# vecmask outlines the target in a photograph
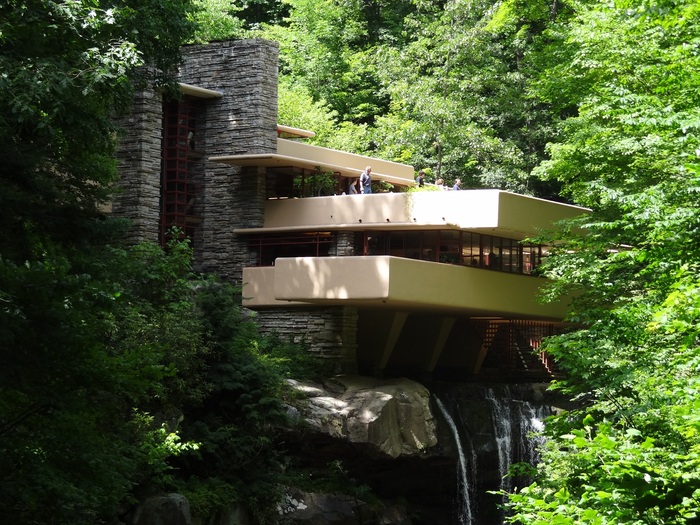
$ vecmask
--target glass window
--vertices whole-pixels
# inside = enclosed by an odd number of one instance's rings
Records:
[[[333,234],[328,232],[315,232],[291,236],[274,235],[251,238],[248,243],[251,253],[256,260],[258,266],[272,266],[278,257],[328,257],[331,246],[336,242]]]
[[[438,256],[439,237],[440,231],[423,231],[421,237],[421,242],[420,259],[428,261],[436,261]]]
[[[389,254],[393,256],[400,257],[405,257],[404,242],[404,232],[391,232],[389,235],[389,247],[390,249]]]
[[[528,274],[536,273],[536,269],[547,249],[539,245],[523,244],[516,240],[475,233],[450,230],[430,230],[426,231],[375,231],[355,232],[354,253],[360,255],[386,255],[421,260],[463,265],[513,273]],[[286,235],[280,234],[258,236],[250,239],[249,246],[259,265],[273,265],[276,257],[313,256],[328,256],[336,240],[333,232],[311,232]],[[168,203],[174,206],[183,205],[183,200],[174,198]]]
[[[421,257],[422,242],[421,241],[421,232],[407,232],[404,237],[404,247],[405,257],[413,259],[420,259]]]
[[[439,262],[454,264],[462,264],[461,251],[460,253],[461,232],[457,231],[448,230],[446,231],[441,231],[439,237],[440,244],[439,249]]]

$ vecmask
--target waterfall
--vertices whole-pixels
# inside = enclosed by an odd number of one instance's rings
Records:
[[[521,402],[517,404],[520,426],[520,431],[522,438],[519,442],[519,447],[517,459],[520,461],[526,461],[531,464],[536,464],[539,460],[539,447],[543,444],[544,438],[539,434],[544,428],[544,419],[551,414],[551,410],[549,407],[533,405],[534,404]]]
[[[461,439],[456,424],[440,399],[436,397],[436,402],[442,414],[452,433],[457,450],[459,462],[458,464],[460,480],[460,484],[458,510],[458,515],[460,523],[466,525],[472,525],[473,519],[470,497],[470,488],[469,477],[467,472],[468,464],[462,448]]]
[[[459,457],[458,485],[460,495],[457,510],[460,525],[503,525],[505,518],[502,508],[504,501],[497,491],[510,492],[529,483],[526,478],[508,476],[512,464],[522,462],[534,465],[539,459],[538,448],[541,444],[542,437],[531,435],[542,430],[544,426],[543,420],[551,413],[551,408],[546,402],[536,401],[532,385],[480,385],[474,384],[448,388],[442,391],[450,401],[448,410],[436,394],[436,403],[454,439]]]
[[[511,415],[510,404],[497,396],[492,388],[486,388],[485,399],[491,404],[493,434],[498,455],[498,471],[502,483],[500,488],[505,489],[509,489],[506,476],[511,463],[513,438],[512,437],[512,419]]]
[[[498,470],[501,480],[500,489],[508,492],[512,491],[516,480],[508,475],[511,464],[519,462],[525,462],[534,465],[539,459],[538,447],[542,442],[541,436],[535,435],[544,429],[544,420],[549,413],[549,407],[535,405],[529,402],[515,399],[509,387],[505,386],[499,396],[493,388],[487,388],[485,392],[485,399],[491,404],[492,416],[493,434],[498,453]]]

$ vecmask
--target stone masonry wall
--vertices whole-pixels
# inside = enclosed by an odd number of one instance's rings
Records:
[[[217,274],[231,282],[241,284],[242,268],[255,263],[245,238],[233,232],[238,228],[263,226],[268,176],[264,168],[232,166],[208,161],[211,156],[276,152],[278,45],[273,42],[254,39],[189,46],[183,49],[183,61],[178,80],[183,83],[221,92],[222,98],[202,99],[198,103],[204,110],[203,128],[196,131],[196,150],[204,155],[195,164],[193,176],[197,185],[196,215],[202,217],[195,235],[196,265],[198,271]],[[134,225],[132,239],[158,242],[160,206],[163,107],[160,94],[145,90],[136,97],[132,114],[121,122],[126,131],[118,157],[123,191],[113,203],[114,215],[132,218]],[[262,332],[276,332],[286,339],[303,345],[314,354],[337,362],[339,371],[356,372],[358,311],[352,307],[306,307],[267,310],[256,313]],[[336,255],[348,255],[353,243],[353,235],[340,233],[338,239]]]
[[[205,157],[240,154],[268,153],[276,151],[278,47],[277,43],[256,39],[187,46],[183,51],[184,62],[179,77],[180,82],[222,92],[224,97],[210,100],[206,105]],[[242,268],[249,263],[250,257],[245,239],[234,233],[235,228],[262,226],[265,194],[265,169],[237,167],[206,161],[202,198],[201,250],[198,256],[198,270],[217,274],[232,282],[240,283]]]
[[[117,155],[117,163],[120,176],[120,192],[116,195],[112,204],[112,214],[116,217],[129,218],[133,222],[128,237],[129,241],[135,243],[143,241],[158,242],[159,230],[161,171],[162,100],[160,95],[152,90],[145,90],[136,94],[130,114],[118,120],[117,124],[124,129]]]
[[[336,242],[330,251],[329,255],[334,256],[350,256],[355,255],[354,245],[355,235],[353,231],[339,231],[336,235]]]
[[[320,358],[331,359],[338,361],[338,372],[349,373],[357,373],[357,341],[356,337],[358,317],[357,309],[353,307],[296,307],[287,309],[278,308],[256,312],[256,321],[263,332],[276,332],[283,339],[303,346],[309,351]]]
[[[276,44],[262,40],[245,40],[187,47],[184,52],[185,64],[182,68],[179,81],[222,92],[224,96],[207,103],[206,120],[206,156],[265,153],[276,151],[277,133],[277,78],[278,49]],[[201,271],[218,274],[232,282],[240,284],[242,269],[255,262],[244,237],[235,233],[233,229],[263,226],[268,179],[265,168],[237,167],[207,162],[204,181],[201,265]],[[356,332],[358,316],[355,308],[334,307],[324,308],[303,308],[277,309],[257,312],[257,320],[263,332],[275,332],[285,339],[301,344],[317,356],[337,361],[339,369],[349,372],[356,371]],[[350,237],[344,242],[353,245]]]

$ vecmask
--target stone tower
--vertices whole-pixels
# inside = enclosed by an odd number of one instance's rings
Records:
[[[277,43],[259,39],[252,39],[183,47],[183,61],[177,79],[181,87],[181,97],[171,100],[160,90],[146,89],[136,94],[131,114],[119,121],[124,130],[118,154],[121,190],[113,204],[113,215],[131,219],[130,240],[162,242],[170,226],[176,226],[186,231],[194,241],[197,270],[219,275],[236,283],[248,260],[246,244],[232,231],[236,228],[262,225],[265,194],[265,173],[263,169],[234,167],[206,161],[210,157],[219,155],[268,153],[276,150],[278,49]]]

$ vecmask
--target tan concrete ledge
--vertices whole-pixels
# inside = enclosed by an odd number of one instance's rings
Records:
[[[461,315],[561,321],[565,313],[566,303],[541,304],[538,300],[541,288],[547,281],[540,278],[474,268],[386,256],[367,256],[369,257],[278,258],[274,267],[246,268],[243,272],[243,305],[250,308],[315,304],[320,305],[347,305],[408,311],[431,311]]]
[[[401,186],[414,186],[414,171],[412,166],[369,157],[311,145],[288,139],[278,138],[276,152],[216,156],[210,157],[209,161],[239,166],[282,167],[291,167],[334,172],[346,177],[358,177],[368,164],[372,168],[372,178]]]
[[[222,98],[223,94],[222,92],[201,87],[183,83],[179,83],[180,90],[183,94],[192,96],[198,98]]]
[[[587,209],[497,190],[478,190],[373,194],[271,200],[266,202],[263,227],[252,229],[236,229],[236,233],[254,233],[296,231],[352,230],[373,230],[456,229],[520,240],[554,227],[558,221],[587,213]]]

